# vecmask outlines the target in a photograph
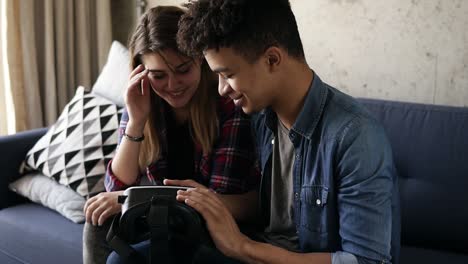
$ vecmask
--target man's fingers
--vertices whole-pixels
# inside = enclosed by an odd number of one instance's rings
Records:
[[[177,199],[181,200],[184,195],[184,202],[199,212],[204,217],[207,222],[211,220],[219,219],[218,218],[227,213],[229,214],[226,207],[217,199],[216,195],[207,190],[205,190],[209,192],[206,192],[198,190],[198,193],[195,188],[192,192],[192,190],[185,192],[182,191],[180,197]]]
[[[207,223],[208,224],[209,224],[213,221],[217,222],[219,213],[219,209],[212,205],[207,203],[203,200],[198,197],[190,196],[189,198],[185,199],[185,203],[193,208],[201,214]]]
[[[202,185],[192,180],[176,180],[166,179],[163,181],[164,185],[177,186],[181,186],[197,188],[207,188]]]
[[[207,187],[201,187],[203,188],[196,187],[196,188],[185,190],[180,190],[177,192],[184,193],[182,192],[193,193],[196,195],[202,194],[205,195],[214,201],[218,204],[223,204],[221,200],[219,198],[217,193],[216,195],[216,192],[210,189],[205,188]]]
[[[192,189],[190,189],[186,191],[181,190],[177,192],[184,196],[185,194],[188,198],[193,197],[197,197],[201,199],[205,202],[210,204],[213,206],[222,207],[223,205],[222,201],[218,199],[217,195],[210,190],[205,188],[202,189],[196,188]]]

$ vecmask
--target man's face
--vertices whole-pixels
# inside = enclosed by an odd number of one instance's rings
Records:
[[[236,106],[241,107],[246,114],[257,112],[267,107],[271,104],[271,89],[273,84],[272,77],[269,71],[268,66],[261,57],[253,63],[249,63],[246,59],[239,55],[231,48],[220,48],[219,50],[211,49],[205,51],[204,55],[210,67],[219,77],[218,91],[221,96],[228,96],[233,99]]]

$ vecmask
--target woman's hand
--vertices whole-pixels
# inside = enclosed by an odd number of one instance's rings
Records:
[[[123,194],[123,191],[119,191],[115,192],[103,192],[87,200],[87,201],[84,207],[84,212],[86,217],[86,221],[95,225],[101,226],[111,216],[115,215],[121,211],[121,204],[118,203],[118,196]]]
[[[150,85],[148,77],[148,71],[143,64],[139,64],[130,74],[128,86],[126,91],[125,100],[126,105],[129,118],[129,123],[133,126],[133,130],[139,130],[142,132],[151,109],[150,106]],[[142,135],[135,135],[131,135],[137,137]]]

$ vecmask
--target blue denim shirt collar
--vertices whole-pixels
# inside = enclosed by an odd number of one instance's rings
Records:
[[[313,72],[313,79],[305,99],[304,104],[296,120],[291,129],[291,130],[310,140],[323,112],[326,102],[328,91],[321,79]],[[265,115],[266,119],[265,120],[267,127],[274,132],[274,128],[277,124],[277,117],[275,112],[269,107],[262,111],[261,114]]]

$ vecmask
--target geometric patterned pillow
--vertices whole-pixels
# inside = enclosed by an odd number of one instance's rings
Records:
[[[88,198],[104,190],[104,177],[108,162],[113,158],[117,144],[119,123],[123,108],[117,106],[109,100],[92,93],[85,92],[84,87],[79,86],[77,90],[75,96],[65,107],[57,121],[27,154],[23,168],[27,171],[37,170],[61,184],[70,187],[83,197]]]

